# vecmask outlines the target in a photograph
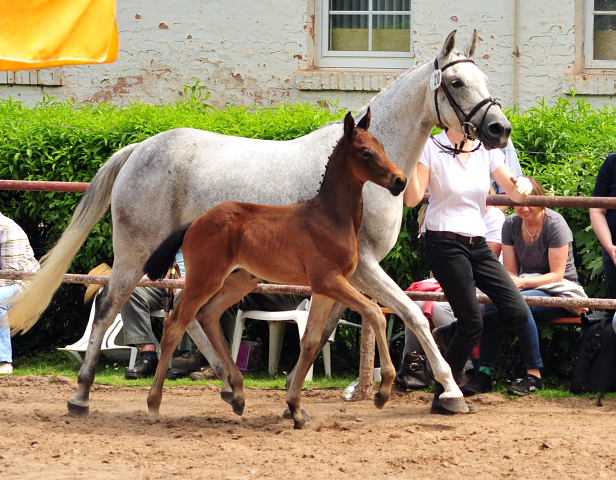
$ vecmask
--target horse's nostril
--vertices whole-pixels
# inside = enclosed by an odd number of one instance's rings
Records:
[[[498,122],[493,122],[495,123],[491,123],[488,127],[488,132],[489,130],[490,134],[496,137],[500,137],[504,132],[505,128],[502,124]]]
[[[401,177],[397,177],[395,180],[395,186],[398,188],[404,188],[406,184],[406,179],[405,179]]]

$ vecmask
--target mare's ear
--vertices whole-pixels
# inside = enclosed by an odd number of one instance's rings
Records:
[[[370,107],[368,107],[367,111],[363,118],[358,122],[357,127],[365,130],[369,130],[368,129],[370,125],[371,115]]]
[[[353,137],[355,130],[355,125],[353,117],[351,113],[352,112],[348,112],[344,120],[344,134],[347,138],[351,139]]]
[[[473,32],[472,36],[468,43],[464,48],[463,51],[464,55],[468,58],[470,58],[474,55],[478,41],[478,37],[476,29]]]
[[[443,48],[439,56],[443,59],[447,59],[453,50],[455,46],[455,41],[456,29],[449,34],[444,43]]]

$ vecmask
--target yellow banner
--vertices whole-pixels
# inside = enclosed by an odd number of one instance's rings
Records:
[[[115,0],[0,0],[0,70],[15,70],[34,69],[57,66],[96,63],[109,63],[116,60],[118,52],[118,38],[115,14]]]

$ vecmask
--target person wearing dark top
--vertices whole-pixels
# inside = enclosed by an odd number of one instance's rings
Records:
[[[602,259],[607,289],[607,294],[608,298],[616,298],[616,209],[598,208],[590,208],[590,218],[593,229],[603,248],[602,253]],[[592,196],[599,197],[616,197],[616,154],[610,154],[600,168],[597,176],[594,190]]]

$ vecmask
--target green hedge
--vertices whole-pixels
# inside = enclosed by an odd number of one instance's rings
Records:
[[[175,104],[155,106],[136,103],[127,108],[119,108],[110,104],[77,105],[47,97],[37,106],[30,108],[14,100],[0,100],[0,179],[90,181],[98,169],[117,149],[165,130],[177,127],[193,127],[225,134],[266,139],[290,139],[306,134],[331,121],[340,120],[345,113],[334,104],[327,104],[325,109],[304,104],[280,105],[272,109],[228,107],[220,111],[208,106],[206,89],[198,83],[186,89],[186,100]],[[612,106],[597,109],[573,97],[550,106],[543,102],[525,112],[506,111],[513,125],[512,137],[519,154],[523,170],[538,179],[550,194],[590,196],[596,173],[607,153],[615,151],[616,111]],[[26,229],[38,257],[42,256],[59,237],[70,219],[80,195],[69,193],[22,192],[0,191],[0,209]],[[17,355],[29,353],[38,349],[51,349],[75,340],[82,334],[89,308],[82,305],[83,286],[66,285],[62,287],[44,317],[30,334],[13,338]],[[590,296],[605,296],[599,245],[589,225],[588,211],[584,209],[561,209],[575,237],[575,256],[581,280]],[[417,210],[405,208],[402,229],[398,243],[383,262],[384,267],[402,288],[428,275],[417,233]],[[107,215],[93,231],[75,259],[71,271],[83,273],[102,262],[112,263],[110,215]],[[542,329],[545,356],[549,370],[566,376],[570,372],[572,353],[575,348],[575,331],[561,328]],[[351,362],[342,361],[341,369],[355,368],[357,361],[357,342],[355,331],[342,333],[339,348],[353,351]],[[513,360],[502,368],[507,372],[515,367]],[[399,350],[402,344],[398,341],[393,350]]]

